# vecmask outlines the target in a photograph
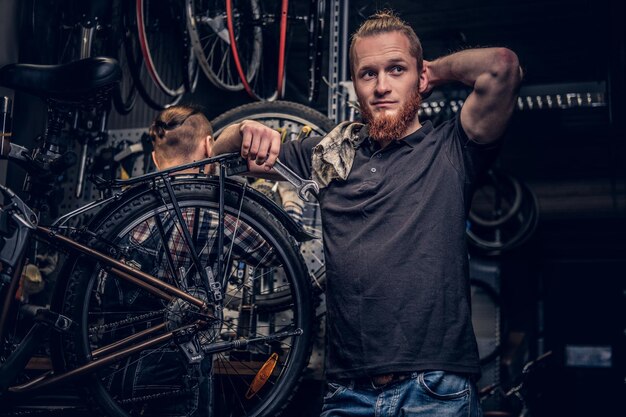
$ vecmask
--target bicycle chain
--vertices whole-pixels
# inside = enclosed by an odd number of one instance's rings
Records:
[[[120,404],[127,404],[139,402],[149,401],[165,397],[176,396],[181,396],[190,392],[191,392],[190,388],[185,390],[177,390],[166,393],[160,393],[147,395],[140,397],[134,397],[116,401]]]
[[[121,326],[129,324],[146,319],[156,317],[160,315],[164,314],[165,310],[159,310],[144,314],[139,316],[126,319],[113,323],[105,324],[100,326],[90,327],[89,330],[90,332],[97,331],[104,331]]]

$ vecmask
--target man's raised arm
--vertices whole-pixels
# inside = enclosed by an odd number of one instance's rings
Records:
[[[461,123],[469,138],[479,143],[489,143],[501,137],[510,119],[516,102],[518,89],[523,74],[516,53],[506,48],[484,48],[464,50],[432,61],[424,61],[424,74],[429,82],[426,92],[439,85],[453,81],[458,81],[473,88],[461,111]]]

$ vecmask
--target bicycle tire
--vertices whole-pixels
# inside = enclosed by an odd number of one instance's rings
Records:
[[[301,128],[308,125],[312,130],[311,134],[322,136],[331,131],[334,127],[334,123],[324,115],[316,110],[302,104],[288,101],[275,101],[273,102],[257,102],[242,105],[229,110],[213,119],[211,122],[214,128],[216,138],[220,134],[223,129],[230,124],[239,122],[246,119],[259,121],[273,128],[288,128],[288,139],[293,140],[302,135]]]
[[[244,87],[233,64],[232,53],[226,25],[226,11],[223,0],[210,1],[206,0],[186,0],[185,14],[187,29],[193,50],[199,65],[205,75],[212,84],[221,89],[229,91],[241,91]],[[246,77],[250,80],[254,79],[259,69],[263,44],[263,39],[261,27],[261,12],[258,0],[244,0],[239,3],[234,23],[236,32],[235,37],[241,44],[241,58],[244,63]]]
[[[270,127],[281,130],[284,134],[286,140],[296,140],[305,135],[302,130],[306,127],[311,129],[310,135],[324,136],[333,129],[334,123],[323,114],[311,108],[301,104],[287,101],[276,101],[272,102],[258,102],[246,104],[232,109],[220,115],[211,121],[217,138],[226,126],[245,120],[255,120],[263,123]],[[313,278],[314,289],[324,285],[325,274],[321,234],[321,216],[319,205],[313,201],[305,204],[304,209],[304,220],[303,225],[306,230],[320,238],[307,242],[302,242],[301,251],[305,259],[309,272]],[[275,303],[280,304],[289,301],[277,294],[274,298]]]
[[[161,57],[157,60],[156,50],[149,45],[154,43],[151,33],[162,37],[159,43],[159,51],[164,49],[171,50],[183,49],[185,48],[173,47],[176,43],[181,46],[182,42],[179,38],[180,34],[176,24],[159,24],[164,17],[170,17],[170,13],[164,16],[163,9],[168,9],[168,7],[160,7],[156,9],[146,4],[148,0],[136,0],[136,11],[137,31],[145,65],[152,80],[159,88],[163,92],[171,97],[175,97],[184,94],[185,90],[184,73],[189,70],[183,57],[179,63],[183,66],[180,69],[180,77],[171,76],[171,72],[179,72],[176,68],[172,68],[171,58]],[[173,39],[163,38],[163,36],[168,34],[167,30],[174,30]],[[150,28],[156,24],[155,30]],[[172,39],[174,43],[166,43]],[[176,66],[177,60],[174,60],[174,66]],[[169,81],[165,76],[169,75]],[[172,78],[176,79],[172,84]]]
[[[487,174],[484,182],[478,186],[477,192],[481,192],[483,198],[492,202],[489,213],[481,212],[482,207],[473,204],[469,214],[469,220],[483,227],[496,227],[505,223],[517,214],[522,202],[522,188],[518,180],[511,176],[502,172],[495,170],[490,170]]]
[[[124,3],[127,12],[123,14],[123,30],[126,35],[123,38],[125,57],[128,64],[128,69],[131,75],[138,94],[147,105],[153,109],[159,111],[171,106],[179,103],[185,94],[180,94],[176,96],[172,97],[162,91],[151,79],[144,61],[140,43],[137,34],[137,23],[135,5],[131,2]]]
[[[321,78],[321,72],[323,53],[322,45],[324,34],[324,27],[326,8],[326,0],[310,0],[309,22],[309,34],[308,43],[309,49],[308,54],[309,72],[308,95],[308,103],[314,103],[319,97],[319,90]]]
[[[126,38],[131,38],[133,34],[127,31],[128,26],[124,24],[124,18],[125,9],[117,0],[113,3],[111,20],[112,32],[109,49],[118,60],[123,75],[121,81],[112,93],[113,104],[117,112],[121,115],[127,115],[132,111],[136,102],[137,94],[137,90],[134,79],[131,72],[129,60],[127,58],[128,53],[137,55],[138,48],[131,48],[132,40],[127,41]],[[132,49],[126,52],[127,45]]]
[[[266,48],[263,52],[263,60],[254,78],[248,77],[245,70],[247,63],[246,44],[242,41],[242,37],[238,36],[239,28],[237,24],[239,20],[237,8],[233,7],[233,0],[226,0],[226,21],[232,58],[236,72],[247,94],[253,99],[259,101],[274,101],[283,97],[285,85],[285,61],[287,38],[287,22],[288,0],[281,0],[277,10],[269,13],[262,13],[263,17],[259,23],[263,30],[264,43],[268,44],[267,38],[271,37],[269,42],[274,42],[274,36],[277,36],[277,48]],[[277,33],[273,31],[274,21],[279,21]],[[272,3],[265,7],[272,8]]]
[[[466,231],[467,236],[471,245],[479,249],[489,253],[496,252],[502,252],[514,249],[525,243],[533,234],[536,229],[539,220],[538,203],[536,196],[528,186],[522,182],[518,182],[521,188],[521,203],[519,208],[507,222],[493,227],[484,227],[476,223],[469,221]]]
[[[253,320],[254,304],[246,316],[240,306],[233,308],[224,302],[218,323],[197,333],[202,345],[241,331],[259,335],[297,328],[302,329],[302,335],[230,351],[223,355],[215,353],[210,372],[204,375],[211,383],[208,388],[215,408],[212,415],[255,416],[278,414],[287,405],[302,377],[311,350],[312,314],[310,287],[306,279],[306,271],[294,239],[290,237],[283,226],[258,199],[245,196],[245,186],[230,187],[225,190],[225,212],[251,227],[272,245],[280,264],[273,272],[281,271],[292,298],[292,306],[275,314],[266,309]],[[77,257],[68,282],[63,304],[63,312],[77,322],[79,331],[64,339],[67,364],[72,367],[87,363],[103,338],[124,337],[123,328],[132,324],[132,332],[161,323],[174,326],[183,325],[185,312],[179,301],[164,304],[162,311],[137,306],[137,311],[130,311],[128,299],[141,300],[144,295],[136,287],[131,294],[115,292],[123,285],[84,257]],[[168,392],[164,389],[146,394],[133,385],[132,396],[124,398],[124,386],[119,386],[120,373],[136,376],[141,373],[128,368],[150,360],[150,352],[159,352],[164,358],[173,347],[171,343],[117,362],[89,377],[86,384],[96,408],[108,416],[150,415],[172,403],[162,401],[185,394],[178,391]],[[103,246],[103,242],[111,242],[119,247],[134,230],[149,219],[165,214],[172,209],[168,198],[146,185],[127,191],[116,207],[105,207],[90,228],[99,238],[94,246]],[[217,211],[219,191],[217,180],[179,178],[173,180],[172,185],[182,210],[199,214]],[[269,382],[249,399],[244,399],[247,385],[271,352],[280,354],[276,371],[269,374]],[[207,366],[203,363],[178,367],[185,372],[181,380],[187,381],[194,395],[203,395],[198,386],[201,382],[196,375]],[[122,297],[126,311],[116,309],[114,297],[103,297],[104,291],[109,291]],[[151,262],[124,250],[126,263]],[[259,279],[249,285],[253,293],[257,285],[277,285],[278,281]],[[156,314],[150,325],[142,322],[141,313],[146,311]],[[200,288],[190,288],[185,290],[206,300]],[[248,290],[243,284],[238,290],[244,292]],[[245,299],[254,301],[255,293]]]

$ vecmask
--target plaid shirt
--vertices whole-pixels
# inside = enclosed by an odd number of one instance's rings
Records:
[[[166,252],[163,248],[163,242],[167,242],[167,246],[177,275],[190,269],[192,265],[192,258],[184,239],[183,232],[173,213],[167,212],[159,214],[162,226],[162,233],[155,218],[151,217],[134,228],[128,235],[129,248],[140,254],[146,254],[148,259],[140,261],[142,270],[149,272],[156,277],[167,282],[171,282],[171,275]],[[240,260],[253,267],[267,267],[279,265],[274,249],[253,229],[241,220],[229,214],[224,215],[224,260]],[[181,210],[202,266],[210,266],[216,274],[218,254],[218,234],[219,216],[212,210],[201,209],[196,214],[196,208],[188,207]],[[134,254],[131,258],[136,261],[138,257]],[[196,221],[198,213],[200,218]],[[151,266],[146,265],[147,261]]]

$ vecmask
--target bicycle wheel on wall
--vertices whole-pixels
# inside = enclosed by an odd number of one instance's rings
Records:
[[[146,0],[135,0],[124,4],[126,11],[124,15],[124,32],[130,34],[124,37],[126,56],[129,69],[139,94],[146,104],[157,111],[180,102],[185,92],[194,90],[197,79],[197,66],[190,48],[186,43],[186,38],[180,22],[183,11],[181,7],[174,2],[158,2]]]
[[[249,195],[255,192],[244,186],[231,184],[225,193],[226,231],[225,235],[226,285],[223,299],[219,302],[200,282],[199,275],[190,263],[187,248],[181,247],[180,232],[184,226],[189,230],[203,267],[215,271],[219,191],[217,180],[187,179],[174,180],[173,185],[186,225],[179,224],[172,215],[172,207],[164,193],[145,187],[127,192],[125,199],[114,208],[104,210],[91,228],[98,235],[97,245],[133,267],[149,273],[210,304],[213,317],[203,316],[195,307],[179,298],[165,300],[116,277],[111,271],[83,258],[77,259],[68,283],[62,311],[78,323],[79,333],[65,339],[66,362],[71,368],[105,356],[105,346],[149,329],[164,333],[183,328],[200,319],[204,323],[190,336],[167,340],[110,363],[88,380],[88,387],[98,408],[108,416],[149,415],[154,416],[188,412],[200,407],[214,407],[209,415],[250,416],[274,415],[284,408],[295,391],[310,353],[311,313],[310,289],[302,258],[285,229],[270,212]],[[205,356],[204,360],[193,362],[186,359],[181,350],[195,346],[205,351],[219,343],[260,338],[262,342],[253,342]],[[291,302],[278,306],[257,302],[278,291],[291,297]]]
[[[222,89],[232,91],[238,91],[244,88],[233,62],[228,30],[225,4],[224,0],[185,0],[185,13],[187,28],[195,56],[206,77],[216,86]],[[235,36],[240,47],[240,58],[248,79],[254,79],[260,66],[263,43],[261,24],[261,12],[258,0],[239,0],[234,3],[234,18]]]
[[[490,253],[502,252],[516,248],[525,243],[533,234],[538,223],[538,203],[535,195],[529,187],[523,182],[506,173],[492,169],[478,186],[474,194],[468,218],[468,224],[466,232],[470,244],[477,249]]]
[[[309,135],[322,136],[329,132],[334,126],[333,122],[320,112],[301,104],[287,101],[277,101],[273,102],[259,102],[243,105],[230,110],[212,120],[216,138],[227,125],[247,119],[256,120],[280,131],[285,140],[295,140]],[[310,273],[319,281],[324,280],[324,272],[323,243],[321,237],[321,216],[318,204],[313,200],[309,202],[304,202],[303,225],[305,229],[320,238],[302,243],[301,249]]]
[[[323,56],[324,26],[326,14],[326,0],[311,0],[308,21],[308,45],[309,49],[308,54],[309,76],[308,91],[308,103],[314,103],[319,97],[319,89],[321,82],[321,76]]]

